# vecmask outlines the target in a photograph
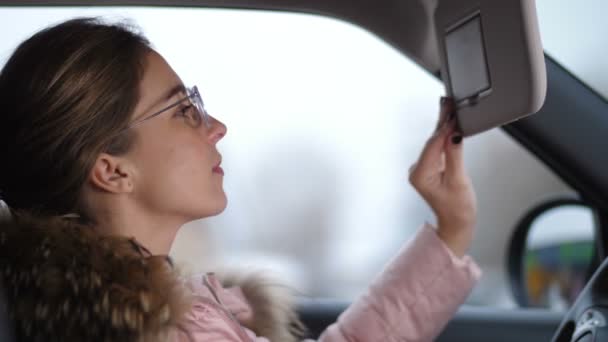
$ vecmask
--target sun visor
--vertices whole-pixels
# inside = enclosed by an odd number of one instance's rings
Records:
[[[546,91],[546,70],[534,0],[440,0],[434,15],[436,33],[441,63],[441,76],[446,88],[446,93],[456,101],[458,123],[464,135],[468,136],[509,123],[538,111],[544,102]]]

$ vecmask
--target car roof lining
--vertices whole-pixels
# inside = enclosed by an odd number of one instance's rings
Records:
[[[433,12],[438,0],[361,0],[357,1],[347,0],[195,0],[130,0],[126,1],[114,0],[104,0],[102,5],[96,2],[95,6],[149,6],[158,7],[162,6],[179,7],[205,7],[237,9],[276,10],[320,15],[343,20],[354,24],[367,30],[381,38],[433,74],[437,76],[440,66],[432,20]],[[75,0],[64,0],[60,1],[46,0],[0,0],[0,6],[92,6],[91,1]]]

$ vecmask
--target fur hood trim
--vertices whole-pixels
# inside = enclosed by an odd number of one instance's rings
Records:
[[[306,331],[295,310],[294,291],[266,274],[260,273],[249,273],[232,271],[228,273],[219,273],[218,276],[224,287],[239,287],[253,312],[250,319],[241,323],[259,336],[267,337],[270,341],[293,342],[300,341]]]
[[[166,341],[172,330],[181,328],[182,319],[191,307],[196,294],[191,292],[167,256],[150,256],[134,239],[101,235],[90,227],[73,221],[59,218],[41,218],[19,213],[12,218],[0,218],[0,280],[6,296],[8,316],[14,325],[16,341]],[[247,275],[237,272],[218,273],[218,278],[224,287],[239,286],[252,313],[242,324],[270,341],[293,342],[299,341],[304,329],[295,312],[292,291],[260,273]]]
[[[92,228],[59,218],[37,218],[27,215],[19,215],[0,223],[0,276],[7,299],[8,314],[15,327],[16,340],[24,341],[164,341],[167,335],[189,308],[190,299],[183,289],[169,260],[161,256],[144,256],[134,239],[99,235]]]

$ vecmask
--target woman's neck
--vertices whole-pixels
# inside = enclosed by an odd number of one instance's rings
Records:
[[[177,232],[183,223],[177,221],[176,219],[159,215],[151,215],[138,210],[125,210],[124,207],[120,210],[109,210],[98,212],[94,219],[95,223],[95,227],[101,234],[115,235],[135,238],[139,243],[147,249],[154,255],[168,255]]]

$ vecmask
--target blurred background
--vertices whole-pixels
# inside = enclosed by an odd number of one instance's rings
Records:
[[[190,223],[180,231],[171,253],[187,272],[198,273],[233,267],[272,272],[307,297],[353,299],[424,222],[435,223],[432,213],[407,182],[407,171],[435,126],[443,84],[379,38],[357,27],[338,20],[309,15],[268,12],[207,9],[117,8],[29,8],[0,8],[0,66],[9,57],[17,44],[39,29],[75,16],[103,16],[113,20],[130,20],[137,24],[188,85],[198,85],[210,113],[228,126],[228,135],[218,146],[224,158],[225,188],[230,202],[225,212],[217,217]],[[483,278],[468,300],[469,304],[502,307],[514,307],[505,270],[507,245],[515,224],[526,211],[547,198],[573,193],[555,175],[502,131],[497,129],[465,140],[466,163],[479,197],[479,223],[471,253],[484,270]],[[600,1],[537,0],[543,42],[548,53],[605,96],[608,92],[607,67],[599,68],[608,53],[608,45],[599,43],[608,33],[601,16],[608,12],[607,4]]]

